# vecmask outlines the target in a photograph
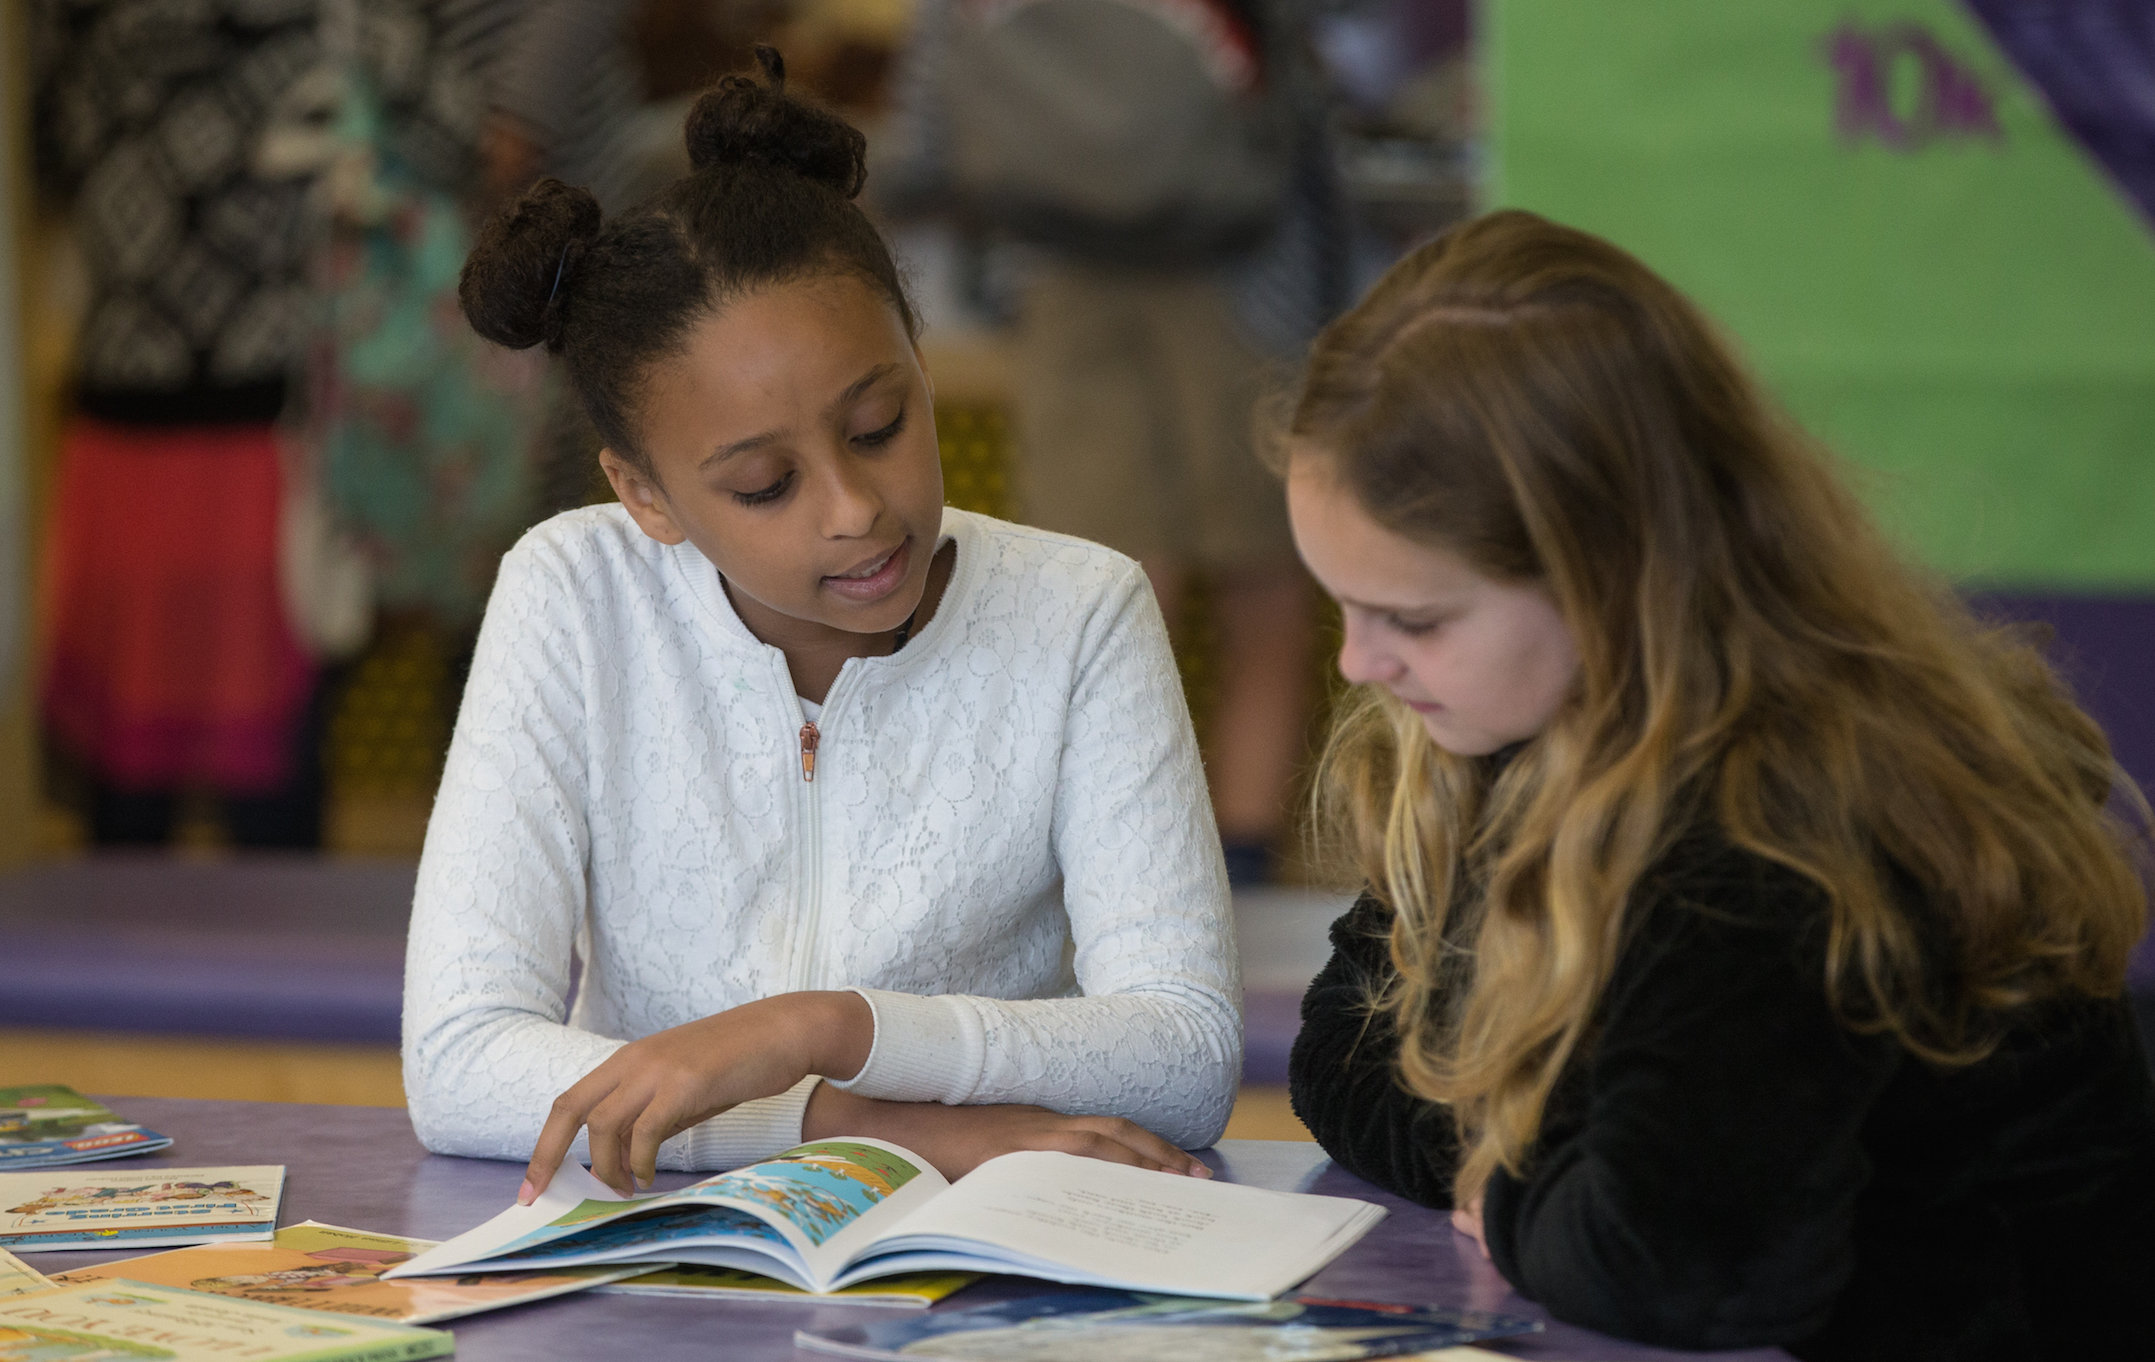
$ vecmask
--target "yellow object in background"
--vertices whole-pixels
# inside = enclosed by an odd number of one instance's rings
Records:
[[[602,1293],[771,1300],[789,1297],[810,1298],[812,1294],[774,1278],[750,1272],[718,1267],[686,1265],[649,1272],[597,1289]],[[980,1273],[955,1272],[902,1274],[846,1287],[812,1299],[818,1304],[856,1304],[926,1308],[979,1279]]]

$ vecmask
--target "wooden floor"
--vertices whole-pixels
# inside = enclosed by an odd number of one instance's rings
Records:
[[[142,1036],[92,1032],[0,1029],[0,1087],[37,1083],[64,1083],[80,1091],[99,1094],[379,1106],[403,1106],[398,1054],[393,1048]],[[1309,1140],[1310,1136],[1290,1110],[1284,1087],[1245,1086],[1239,1097],[1226,1133],[1228,1138]]]

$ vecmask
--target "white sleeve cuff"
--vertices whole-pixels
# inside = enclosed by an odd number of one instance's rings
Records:
[[[740,1104],[673,1137],[663,1147],[669,1154],[679,1149],[678,1162],[667,1160],[667,1166],[698,1171],[725,1170],[756,1162],[800,1145],[805,1108],[820,1078],[811,1075],[784,1093]]]
[[[875,1022],[871,1052],[858,1074],[848,1081],[831,1081],[834,1087],[876,1100],[962,1104],[976,1093],[985,1061],[984,1029],[978,1011],[959,996],[922,996],[892,991],[851,988],[870,1005]]]

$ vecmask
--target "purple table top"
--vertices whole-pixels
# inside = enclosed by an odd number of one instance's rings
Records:
[[[310,1219],[360,1229],[440,1239],[459,1233],[511,1204],[523,1168],[517,1164],[432,1156],[418,1146],[402,1109],[117,1098],[108,1100],[124,1114],[176,1139],[166,1153],[125,1161],[131,1167],[283,1163],[288,1168],[280,1224]],[[793,1359],[792,1332],[810,1323],[860,1319],[862,1307],[719,1302],[579,1294],[449,1322],[464,1362],[520,1362],[550,1358],[634,1358],[641,1362],[712,1357],[719,1336],[727,1359]],[[1336,1297],[1445,1304],[1547,1317],[1515,1294],[1441,1214],[1390,1196],[1333,1167],[1315,1145],[1289,1142],[1225,1141],[1205,1157],[1227,1180],[1264,1187],[1358,1197],[1383,1204],[1391,1213],[1368,1236],[1310,1281],[1304,1289]],[[1779,1350],[1713,1354],[1677,1353],[1629,1344],[1553,1322],[1545,1334],[1497,1345],[1504,1353],[1549,1362],[1638,1362],[1715,1357],[1735,1362],[1787,1362]],[[990,1279],[945,1302],[946,1309],[1001,1296],[1056,1289],[1016,1279]],[[100,1251],[23,1255],[48,1274],[128,1256]],[[688,1175],[661,1175],[663,1188],[686,1183]]]

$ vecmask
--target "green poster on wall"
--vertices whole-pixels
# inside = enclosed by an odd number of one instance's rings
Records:
[[[1612,238],[1683,287],[1726,327],[1782,403],[1853,465],[1881,519],[1921,558],[1962,580],[2010,587],[2155,590],[2155,224],[2053,105],[1975,0],[1634,0],[1626,4],[1491,0],[1486,47],[1494,153],[1491,204],[1525,207]]]

